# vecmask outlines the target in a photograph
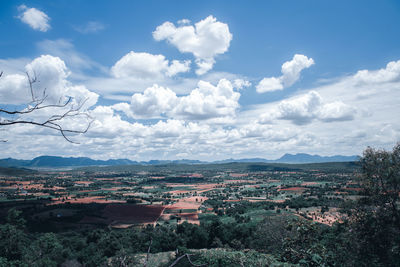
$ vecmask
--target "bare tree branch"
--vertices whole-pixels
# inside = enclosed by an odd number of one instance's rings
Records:
[[[0,118],[0,126],[8,126],[22,124],[28,124],[50,129],[57,131],[61,134],[66,141],[78,144],[78,143],[71,140],[67,135],[68,133],[81,134],[86,133],[89,129],[94,120],[88,113],[81,111],[88,99],[86,98],[74,107],[72,100],[74,99],[70,96],[66,101],[62,102],[62,98],[55,104],[44,104],[47,97],[46,89],[44,89],[41,97],[35,96],[33,84],[37,82],[37,78],[35,72],[32,78],[28,72],[26,72],[32,101],[28,103],[26,108],[19,110],[9,110],[4,108],[0,108],[0,114],[5,114],[11,118]],[[61,123],[63,119],[69,118],[70,117],[84,117],[89,121],[84,130],[64,129]],[[42,122],[24,119],[22,116],[28,114],[36,114],[34,112],[45,109],[55,109],[55,113],[42,121]],[[0,140],[0,142],[8,142],[5,140]],[[0,78],[4,73],[0,72]],[[18,118],[13,118],[14,114]]]
[[[191,265],[196,267],[200,267],[207,266],[207,264],[203,264],[199,265],[195,264],[191,261],[190,256],[193,254],[185,254],[181,256],[174,261],[169,267],[173,267],[174,266],[181,260],[186,257]]]
[[[151,237],[150,242],[147,253],[146,259],[144,265],[144,267],[148,267],[147,266],[149,260],[149,257],[151,248],[152,242],[153,241]]]

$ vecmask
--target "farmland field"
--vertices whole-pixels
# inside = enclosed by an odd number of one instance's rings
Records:
[[[4,214],[12,203],[31,203],[36,206],[36,212],[31,212],[26,208],[22,209],[34,226],[45,217],[48,223],[64,227],[68,221],[68,227],[93,226],[91,227],[108,226],[117,228],[140,227],[149,224],[179,224],[186,222],[199,225],[206,216],[219,216],[225,221],[235,221],[235,214],[239,213],[250,221],[259,221],[278,212],[285,212],[320,223],[330,225],[341,219],[340,204],[347,199],[358,199],[360,191],[354,177],[357,167],[346,164],[342,169],[332,169],[332,164],[280,165],[278,170],[276,165],[260,164],[223,164],[219,165],[176,165],[153,167],[147,166],[103,167],[84,168],[65,172],[38,172],[33,175],[5,176],[0,179],[0,202]],[[73,215],[67,212],[59,213],[60,209],[74,210]],[[44,201],[44,205],[35,205]]]

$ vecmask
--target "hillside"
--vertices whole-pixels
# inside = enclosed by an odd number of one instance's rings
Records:
[[[236,159],[228,159],[220,161],[205,162],[205,161],[181,159],[182,160],[164,160],[134,161],[127,159],[96,160],[86,157],[69,157],[47,156],[43,156],[37,157],[31,160],[21,160],[10,158],[0,159],[0,167],[23,167],[40,168],[75,167],[98,166],[109,166],[132,165],[157,165],[180,164],[185,164],[192,165],[190,164],[203,165],[218,164],[241,163],[279,163],[302,164],[316,163],[337,162],[353,162],[358,160],[358,156],[339,156],[341,155],[326,157],[315,155],[311,155],[302,153],[300,154],[286,154],[280,158],[275,160],[271,160],[260,158]],[[276,167],[280,167],[278,164]],[[285,168],[288,166],[282,166]],[[292,169],[294,166],[290,166]]]

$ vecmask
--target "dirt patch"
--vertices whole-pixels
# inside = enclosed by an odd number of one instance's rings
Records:
[[[208,199],[207,197],[195,196],[191,197],[188,197],[179,199],[176,203],[169,205],[166,206],[166,209],[176,210],[185,209],[198,209],[204,201]]]
[[[201,178],[204,176],[202,174],[198,173],[194,173],[188,176],[189,177],[197,178]]]
[[[303,192],[307,189],[303,187],[290,187],[288,188],[278,189],[278,191],[282,191],[297,192]]]
[[[171,188],[178,187],[191,187],[197,185],[195,184],[184,184],[170,183],[166,183],[164,184],[168,187],[173,187]]]
[[[154,186],[142,186],[142,189],[153,189],[157,187]]]
[[[185,221],[189,222],[188,223],[200,225],[200,222],[198,218],[198,214],[196,213],[182,213],[178,215],[181,217],[181,221],[180,219],[179,224],[183,223]]]
[[[280,199],[278,200],[264,200],[266,201],[276,203],[283,203],[286,201],[284,199]]]
[[[311,186],[318,185],[318,183],[316,182],[304,182],[300,185],[303,186]]]
[[[93,181],[75,181],[74,183],[77,185],[83,185],[87,186],[93,183]]]
[[[235,178],[246,177],[249,175],[246,173],[245,174],[239,173],[231,173],[230,176]]]
[[[155,223],[158,219],[166,207],[159,205],[141,205],[119,204],[111,204],[106,206],[106,207],[103,211],[103,217],[107,218],[108,221],[129,224]]]

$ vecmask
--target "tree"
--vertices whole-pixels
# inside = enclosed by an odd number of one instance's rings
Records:
[[[0,106],[0,129],[7,126],[22,124],[27,124],[54,130],[59,132],[65,140],[72,143],[76,143],[69,138],[67,134],[79,134],[86,133],[90,127],[93,120],[87,112],[83,112],[82,109],[87,100],[87,98],[77,104],[72,97],[60,98],[58,102],[54,103],[49,103],[46,88],[39,95],[35,93],[34,86],[37,81],[35,73],[33,77],[27,72],[26,74],[28,81],[31,101],[23,106],[22,108],[8,109]],[[76,129],[66,128],[63,124],[67,120],[74,117],[82,117],[86,119],[87,123],[83,129]],[[39,119],[34,119],[35,115],[41,114],[45,111],[51,111],[51,114]],[[4,73],[0,72],[0,79]],[[31,118],[26,118],[27,115],[31,115]],[[6,140],[0,140],[2,142],[6,142]]]
[[[400,226],[400,217],[398,204],[400,191],[400,143],[398,143],[393,149],[393,151],[375,150],[369,147],[365,150],[362,158],[361,159],[362,170],[361,183],[372,205],[374,205],[376,209],[383,209],[392,215],[396,225]]]
[[[361,166],[360,184],[364,191],[365,197],[361,198],[356,204],[350,218],[350,228],[353,247],[356,251],[357,262],[367,265],[384,266],[400,266],[400,214],[399,205],[400,183],[400,142],[391,151],[376,150],[369,147],[364,151],[363,156],[360,160]]]

